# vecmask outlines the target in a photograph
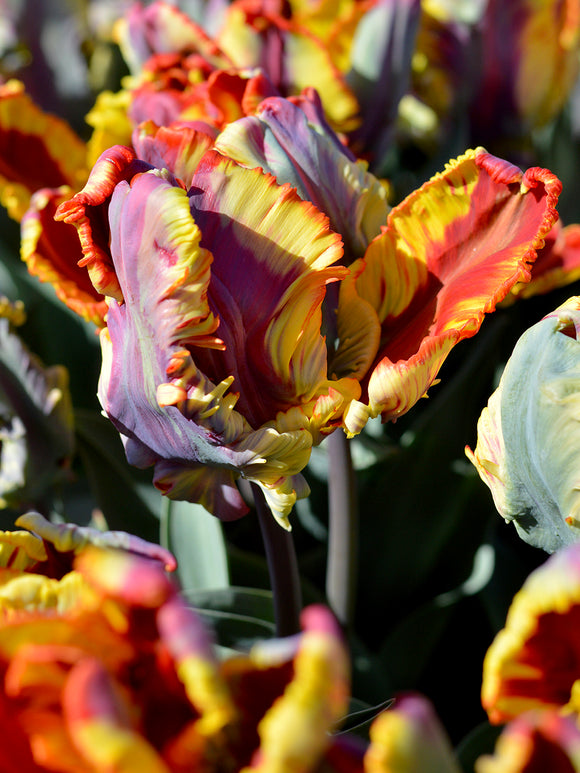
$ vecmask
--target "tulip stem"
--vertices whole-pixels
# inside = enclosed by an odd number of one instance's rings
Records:
[[[288,636],[300,632],[300,613],[302,605],[300,580],[296,553],[292,533],[282,528],[275,520],[267,504],[263,493],[259,486],[253,483],[251,485],[263,540],[273,596],[276,631],[277,636]]]
[[[345,629],[349,629],[353,621],[355,602],[358,547],[358,506],[355,479],[349,441],[343,431],[337,430],[327,438],[329,469],[328,487],[329,505],[329,533],[326,584],[326,592],[329,605]]]

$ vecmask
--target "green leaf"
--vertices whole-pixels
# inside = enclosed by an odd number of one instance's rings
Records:
[[[154,542],[158,542],[159,524],[155,512],[161,495],[150,483],[151,471],[141,472],[129,466],[118,434],[111,423],[97,412],[86,410],[75,410],[75,425],[77,450],[92,493],[99,507],[102,511],[109,528],[126,530]]]
[[[228,647],[237,651],[246,651],[257,641],[275,636],[273,601],[271,591],[249,588],[232,586],[228,588],[209,590],[193,590],[185,591],[184,595],[204,620],[212,627],[221,646]]]
[[[493,753],[496,741],[503,727],[493,726],[486,721],[476,727],[461,741],[456,750],[456,754],[464,773],[473,773],[475,762],[481,755]]]
[[[205,589],[220,589],[229,585],[229,571],[224,537],[221,523],[218,518],[210,514],[200,505],[187,502],[164,499],[162,503],[162,544],[174,554],[178,562],[177,574],[182,588],[187,592]]]

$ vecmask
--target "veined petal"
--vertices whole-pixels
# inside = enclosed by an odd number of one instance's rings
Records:
[[[181,189],[152,172],[119,185],[112,198],[109,214],[111,222],[111,250],[118,280],[125,302],[120,305],[112,303],[108,316],[108,327],[101,337],[104,358],[99,388],[100,399],[109,416],[128,439],[126,449],[130,460],[134,445],[147,447],[152,458],[143,460],[147,465],[157,458],[178,460],[182,463],[219,461],[227,466],[228,458],[215,443],[214,429],[222,419],[225,424],[231,411],[227,396],[221,410],[221,393],[215,392],[215,405],[210,407],[193,392],[201,383],[201,397],[215,389],[202,375],[189,396],[184,385],[184,371],[192,382],[191,357],[186,347],[222,346],[214,334],[219,321],[210,309],[207,294],[212,256],[200,244],[200,233],[191,216],[187,194]],[[212,422],[209,429],[191,421],[192,417],[203,418],[202,413]],[[173,380],[168,385],[176,396],[167,395],[170,389],[159,390],[169,377]],[[243,423],[238,423],[234,431],[236,436],[244,430]],[[129,373],[125,365],[128,360],[134,364]],[[183,412],[173,406],[185,403]],[[185,432],[188,443],[180,441]]]
[[[189,189],[197,166],[203,155],[213,144],[214,137],[208,125],[206,133],[200,127],[196,128],[183,124],[159,127],[150,121],[136,128],[133,134],[133,146],[139,158],[157,168],[166,168],[182,181],[186,189]]]
[[[83,257],[77,233],[73,227],[54,219],[56,209],[71,198],[73,191],[67,185],[56,189],[42,189],[32,194],[29,207],[21,220],[21,257],[26,264],[29,272],[41,281],[50,283],[54,287],[57,297],[70,308],[85,319],[102,328],[107,307],[104,298],[93,286],[85,269],[78,266]]]
[[[330,128],[326,131],[310,123],[301,108],[282,98],[271,98],[261,103],[254,115],[232,123],[218,136],[215,146],[218,151],[247,167],[259,167],[275,176],[280,184],[288,183],[296,189],[301,198],[312,202],[328,216],[332,228],[343,236],[348,263],[362,255],[370,242],[380,231],[386,220],[389,209],[386,199],[386,190],[379,180],[367,171],[367,164],[357,161],[350,155]]]
[[[478,148],[466,153],[392,210],[383,233],[370,244],[362,263],[351,266],[351,278],[342,284],[343,310],[353,303],[353,288],[348,283],[354,281],[356,293],[373,307],[381,327],[379,351],[368,375],[368,403],[370,415],[382,415],[385,420],[399,416],[411,408],[433,382],[450,349],[459,341],[476,334],[486,313],[491,312],[517,282],[529,279],[530,266],[557,216],[554,208],[561,188],[560,182],[548,171],[535,168],[524,172]],[[346,344],[340,344],[337,355],[343,376],[347,374],[346,358],[342,356],[341,346],[347,345],[358,355],[351,368],[359,374],[370,357],[359,342],[360,336],[353,328],[355,321],[345,317],[341,322]]]
[[[256,170],[245,169],[213,153],[206,156],[198,171],[191,197],[192,211],[202,233],[202,245],[211,250],[214,258],[209,294],[211,304],[221,318],[220,335],[227,348],[218,357],[202,351],[196,361],[205,372],[221,378],[234,375],[234,387],[240,394],[237,408],[255,428],[274,418],[279,411],[315,400],[326,388],[326,347],[321,333],[321,309],[326,284],[343,277],[347,270],[334,264],[342,254],[339,238],[329,230],[327,219],[311,205],[303,201],[287,186],[277,186],[273,178]],[[230,257],[235,247],[237,257],[234,264]]]
[[[512,521],[523,540],[550,552],[580,539],[580,499],[578,495],[577,448],[579,433],[576,418],[580,396],[580,298],[575,296],[524,333],[517,343],[505,369],[498,388],[491,397],[478,422],[478,441],[475,452],[467,452],[485,483],[490,487],[498,511],[506,521]]]
[[[109,230],[105,228],[107,205],[117,183],[149,168],[144,162],[138,161],[133,150],[123,146],[116,146],[104,152],[95,165],[84,188],[69,200],[61,204],[54,215],[56,220],[76,225],[84,257],[80,263],[81,266],[86,266],[93,285],[97,292],[122,301],[122,295],[117,278],[114,273],[109,245]]]
[[[576,544],[565,548],[556,553],[530,575],[512,601],[503,630],[496,636],[485,657],[483,670],[482,703],[492,723],[501,723],[512,719],[530,709],[551,709],[573,714],[577,720],[580,713],[580,655],[575,634],[580,618],[580,546]]]
[[[208,512],[219,516],[220,520],[228,521],[238,519],[249,511],[235,484],[237,473],[230,469],[212,468],[206,465],[192,462],[183,465],[174,460],[161,460],[157,461],[153,460],[149,463],[155,463],[154,484],[168,499],[191,501],[201,504]]]
[[[28,207],[31,194],[41,188],[55,188],[66,184],[76,190],[84,184],[88,171],[85,145],[64,121],[40,110],[24,92],[24,86],[16,81],[10,81],[0,87],[0,202],[14,219],[20,220]]]

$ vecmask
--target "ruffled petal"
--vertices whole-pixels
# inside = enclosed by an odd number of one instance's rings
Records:
[[[359,390],[356,380],[329,381],[326,376],[326,346],[320,333],[322,304],[326,283],[342,276],[346,270],[332,265],[341,255],[341,244],[320,212],[257,170],[246,170],[215,154],[207,154],[195,174],[190,198],[164,173],[149,172],[117,185],[110,204],[111,252],[124,304],[111,303],[102,336],[103,362],[99,393],[104,408],[124,437],[128,461],[141,467],[156,463],[155,482],[168,496],[201,500],[222,518],[232,518],[246,509],[232,485],[234,472],[263,486],[279,520],[287,526],[286,517],[303,486],[293,479],[308,462],[312,441],[340,424],[341,411]],[[204,478],[197,463],[219,468]],[[130,371],[124,365],[129,360],[134,364]]]
[[[214,134],[208,125],[204,130],[201,126],[195,127],[184,124],[160,127],[150,121],[139,126],[133,133],[133,146],[138,157],[153,167],[160,168],[167,168],[174,176],[182,181],[186,189],[190,188],[195,171],[204,153],[213,145]]]
[[[103,296],[93,287],[86,270],[78,265],[83,256],[77,233],[73,227],[54,219],[56,209],[71,198],[73,192],[67,185],[56,189],[42,189],[32,194],[29,207],[21,221],[21,256],[31,274],[41,281],[50,283],[54,287],[57,297],[84,319],[102,328],[107,307]]]
[[[326,347],[321,332],[321,309],[326,284],[343,277],[347,270],[334,264],[342,255],[339,237],[328,230],[327,219],[310,204],[301,201],[288,186],[278,187],[273,178],[255,170],[247,170],[216,154],[208,154],[198,172],[191,198],[194,217],[201,229],[203,246],[211,250],[214,258],[209,294],[211,304],[221,318],[220,335],[225,344],[225,352],[217,357],[203,351],[196,360],[202,369],[216,378],[234,377],[234,387],[240,394],[237,408],[255,428],[274,418],[279,411],[309,403],[332,386],[326,379]],[[237,258],[234,264],[231,257],[234,244]]]
[[[76,225],[84,257],[79,265],[86,266],[92,283],[97,292],[121,300],[122,296],[119,285],[113,269],[109,243],[109,232],[107,222],[107,209],[110,197],[117,183],[125,179],[131,179],[134,174],[147,170],[150,166],[137,159],[133,150],[124,146],[114,146],[101,155],[94,167],[84,188],[69,200],[59,206],[55,215],[56,220]]]
[[[359,373],[370,353],[351,342],[360,338],[345,310],[353,301],[354,291],[373,307],[381,327],[379,351],[368,375],[368,411],[370,416],[382,415],[384,420],[396,418],[411,408],[431,385],[450,350],[458,341],[476,334],[486,313],[491,312],[517,282],[529,280],[531,264],[557,217],[554,207],[562,185],[549,171],[535,168],[523,173],[517,168],[478,149],[465,154],[391,211],[384,232],[371,243],[362,262],[353,265],[350,278],[343,282],[339,311],[345,343],[339,344],[338,355],[343,375],[347,370],[341,347],[348,346],[360,354],[353,363],[353,372]]]
[[[546,237],[544,247],[538,250],[538,256],[532,268],[530,283],[517,283],[502,304],[506,305],[513,300],[547,293],[554,289],[568,285],[580,279],[580,225],[574,224],[564,227],[560,219]]]
[[[369,173],[364,162],[357,161],[350,155],[330,128],[325,131],[311,124],[301,108],[282,98],[272,98],[260,103],[255,116],[247,117],[229,125],[218,137],[215,146],[218,151],[247,167],[259,167],[275,176],[280,184],[287,183],[296,189],[301,198],[312,202],[328,216],[331,227],[342,235],[347,263],[362,255],[370,242],[380,231],[386,220],[389,209],[386,199],[386,190],[379,180]]]

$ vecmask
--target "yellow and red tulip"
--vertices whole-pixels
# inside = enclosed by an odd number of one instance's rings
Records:
[[[314,771],[333,741],[330,734],[347,710],[349,679],[348,658],[337,623],[324,607],[308,607],[303,614],[303,633],[291,639],[260,643],[248,654],[217,661],[210,634],[163,570],[175,568],[174,558],[167,551],[126,534],[105,532],[68,525],[53,526],[36,513],[21,517],[19,525],[32,530],[0,533],[0,715],[11,740],[0,749],[0,767],[4,770],[104,773],[108,771],[176,773],[186,770],[247,770]]]

